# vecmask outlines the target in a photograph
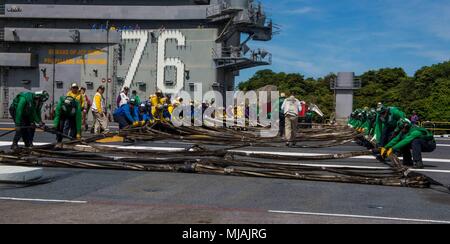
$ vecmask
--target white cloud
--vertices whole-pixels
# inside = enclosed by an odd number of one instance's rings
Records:
[[[445,61],[450,60],[450,50],[428,50],[426,51],[420,51],[413,54],[415,54],[419,56],[431,59],[436,62],[441,62]]]
[[[302,73],[305,73],[317,75],[321,75],[325,72],[317,65],[313,64],[314,63],[298,60],[296,61],[295,61],[294,65],[299,68]]]
[[[284,11],[284,13],[296,15],[301,15],[310,13],[314,11],[315,11],[315,9],[311,7],[300,7],[302,8],[298,8]]]
[[[413,1],[407,0],[401,0],[397,1],[386,1],[386,9],[382,11],[384,19],[388,22],[392,29],[410,29],[418,33],[429,34],[442,40],[449,41],[450,39],[450,25],[448,24],[450,21],[450,5],[448,5],[448,1],[439,1],[417,0]]]
[[[446,4],[446,0],[397,0],[359,1],[355,0],[339,1],[332,3],[322,0],[266,0],[274,17],[275,23],[284,23],[281,35],[275,36],[273,41],[268,43],[261,43],[251,42],[249,46],[264,48],[273,53],[273,64],[271,68],[278,72],[299,72],[309,76],[320,77],[330,72],[351,71],[358,73],[373,69],[388,67],[404,67],[411,74],[422,66],[450,59],[450,5]],[[299,16],[298,21],[293,21],[295,14]]]
[[[436,36],[444,40],[450,41],[450,24],[446,25],[437,25],[432,27],[431,30]],[[450,21],[450,18],[448,21],[447,23],[449,23]],[[450,13],[449,14],[450,16]]]

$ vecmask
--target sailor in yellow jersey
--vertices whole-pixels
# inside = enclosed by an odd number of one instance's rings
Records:
[[[152,115],[155,120],[161,120],[163,117],[164,103],[164,99],[165,99],[161,90],[158,89],[155,94],[150,96],[150,100],[152,108],[152,112],[151,110]]]
[[[66,96],[74,98],[81,106],[81,108],[84,108],[85,105],[84,96],[81,92],[77,83],[72,83],[71,88],[67,94],[66,95]]]

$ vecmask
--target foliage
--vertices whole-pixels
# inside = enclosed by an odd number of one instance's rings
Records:
[[[402,68],[387,68],[367,71],[360,76],[363,87],[355,92],[355,108],[370,107],[376,107],[378,102],[382,102],[388,106],[396,106],[400,108],[409,116],[414,110],[418,113],[422,120],[441,121],[450,121],[450,61],[439,64],[424,67],[417,71],[413,77],[409,77]],[[303,75],[296,73],[289,74],[281,72],[282,73],[276,73],[268,69],[259,71],[247,81],[239,84],[239,89],[244,91],[255,90],[267,85],[274,85],[278,87],[279,91],[289,93],[293,92],[300,98],[305,101],[317,104],[329,118],[333,112],[334,98],[333,92],[330,88],[330,81],[336,77],[334,73],[318,79],[310,78],[305,79]]]

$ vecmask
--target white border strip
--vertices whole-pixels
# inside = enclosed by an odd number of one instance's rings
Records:
[[[121,149],[141,150],[152,151],[163,151],[176,152],[185,151],[185,148],[167,147],[157,147],[139,146],[129,146],[111,145],[103,145],[101,146],[107,147]]]
[[[450,224],[450,221],[442,220],[417,219],[403,218],[388,217],[372,216],[359,215],[339,214],[322,213],[304,212],[284,211],[270,210],[269,209],[268,213],[289,214],[304,215],[315,216],[332,217],[353,218],[365,219],[382,220],[400,221],[409,222],[433,223],[442,224]]]
[[[180,152],[186,150],[185,148],[169,147],[159,147],[137,146],[130,146],[108,145],[101,145],[106,147],[122,149],[139,150],[152,151],[156,151],[160,150],[170,152]],[[272,155],[291,156],[318,156],[327,155],[329,154],[317,153],[309,153],[287,152],[271,152],[263,151],[241,150],[230,150],[230,152],[235,152],[246,153],[249,155],[257,153],[260,154]],[[424,162],[443,163],[450,163],[450,159],[436,158],[424,158],[423,160]],[[323,165],[315,164],[312,166],[335,167],[349,167],[358,168],[357,166],[341,165]],[[352,157],[352,159],[375,159],[375,156],[358,156],[356,157]],[[433,172],[450,173],[450,171],[446,170],[437,170],[435,171],[422,171],[425,172]],[[0,141],[0,146],[10,146],[12,142],[4,142]],[[35,145],[46,145],[49,143],[35,143]],[[305,166],[309,166],[309,164],[302,164]],[[420,169],[416,171],[421,172]],[[366,166],[361,168],[367,168]],[[402,157],[399,158],[402,159]],[[376,169],[376,167],[373,168]]]
[[[450,147],[450,144],[437,144],[437,146],[442,147]]]
[[[10,146],[12,145],[12,141],[0,141],[0,146]],[[38,146],[48,145],[52,143],[34,143],[33,141],[33,145]],[[22,142],[17,143],[21,146],[24,146],[24,143]]]
[[[438,138],[449,138],[450,136],[450,135],[446,135],[448,134],[444,135],[436,135],[433,137]]]
[[[450,173],[450,170],[440,170],[424,169],[409,169],[409,171],[417,172],[430,173]]]
[[[22,198],[4,197],[0,197],[0,201],[17,201],[36,202],[40,202],[59,203],[69,203],[84,204],[89,203],[86,201],[80,201],[64,200],[46,199],[36,199]]]
[[[329,154],[313,153],[307,153],[287,152],[276,152],[260,151],[240,150],[232,150],[229,152],[235,152],[246,153],[247,155],[256,154],[276,155],[287,156],[320,156],[327,155]],[[426,162],[450,163],[450,159],[429,158],[424,158],[423,161]],[[373,156],[358,156],[354,157],[350,157],[353,159],[375,159],[375,157]],[[401,156],[400,159],[402,159]]]
[[[363,166],[347,165],[319,164],[312,164],[292,163],[285,163],[283,164],[288,165],[305,166],[316,167],[335,168],[352,169],[369,169],[386,170],[393,169],[390,167],[370,166]],[[449,173],[450,175],[450,170],[441,170],[421,169],[412,169],[412,168],[408,170],[410,171],[427,173]]]

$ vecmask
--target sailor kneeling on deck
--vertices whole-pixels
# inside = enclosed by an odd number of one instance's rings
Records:
[[[406,166],[412,166],[415,168],[423,168],[422,152],[433,152],[436,148],[436,142],[432,133],[426,129],[412,124],[408,119],[403,119],[398,122],[398,128],[400,132],[397,136],[388,143],[385,147],[381,148],[381,152],[382,156],[390,156],[394,151],[398,151],[402,153],[403,157],[403,164]],[[412,156],[410,155],[412,150]]]
[[[11,105],[9,109],[10,114],[14,120],[15,124],[15,134],[11,148],[12,150],[18,149],[18,143],[22,138],[26,147],[32,147],[35,133],[36,125],[37,123],[40,127],[44,127],[45,125],[42,121],[41,116],[41,112],[43,105],[49,98],[49,94],[45,91],[41,91],[39,92],[23,92],[16,96]]]
[[[113,115],[114,119],[115,122],[119,123],[119,128],[120,130],[128,128],[132,126],[137,126],[140,124],[138,107],[137,107],[135,103],[136,103],[135,99],[130,99],[128,103],[124,104],[120,107],[116,109]]]
[[[81,106],[80,102],[71,96],[61,96],[59,101],[55,110],[54,126],[59,133],[57,135],[57,142],[61,143],[63,139],[63,135],[67,136],[74,139],[80,139],[81,137],[82,117],[82,113]]]

